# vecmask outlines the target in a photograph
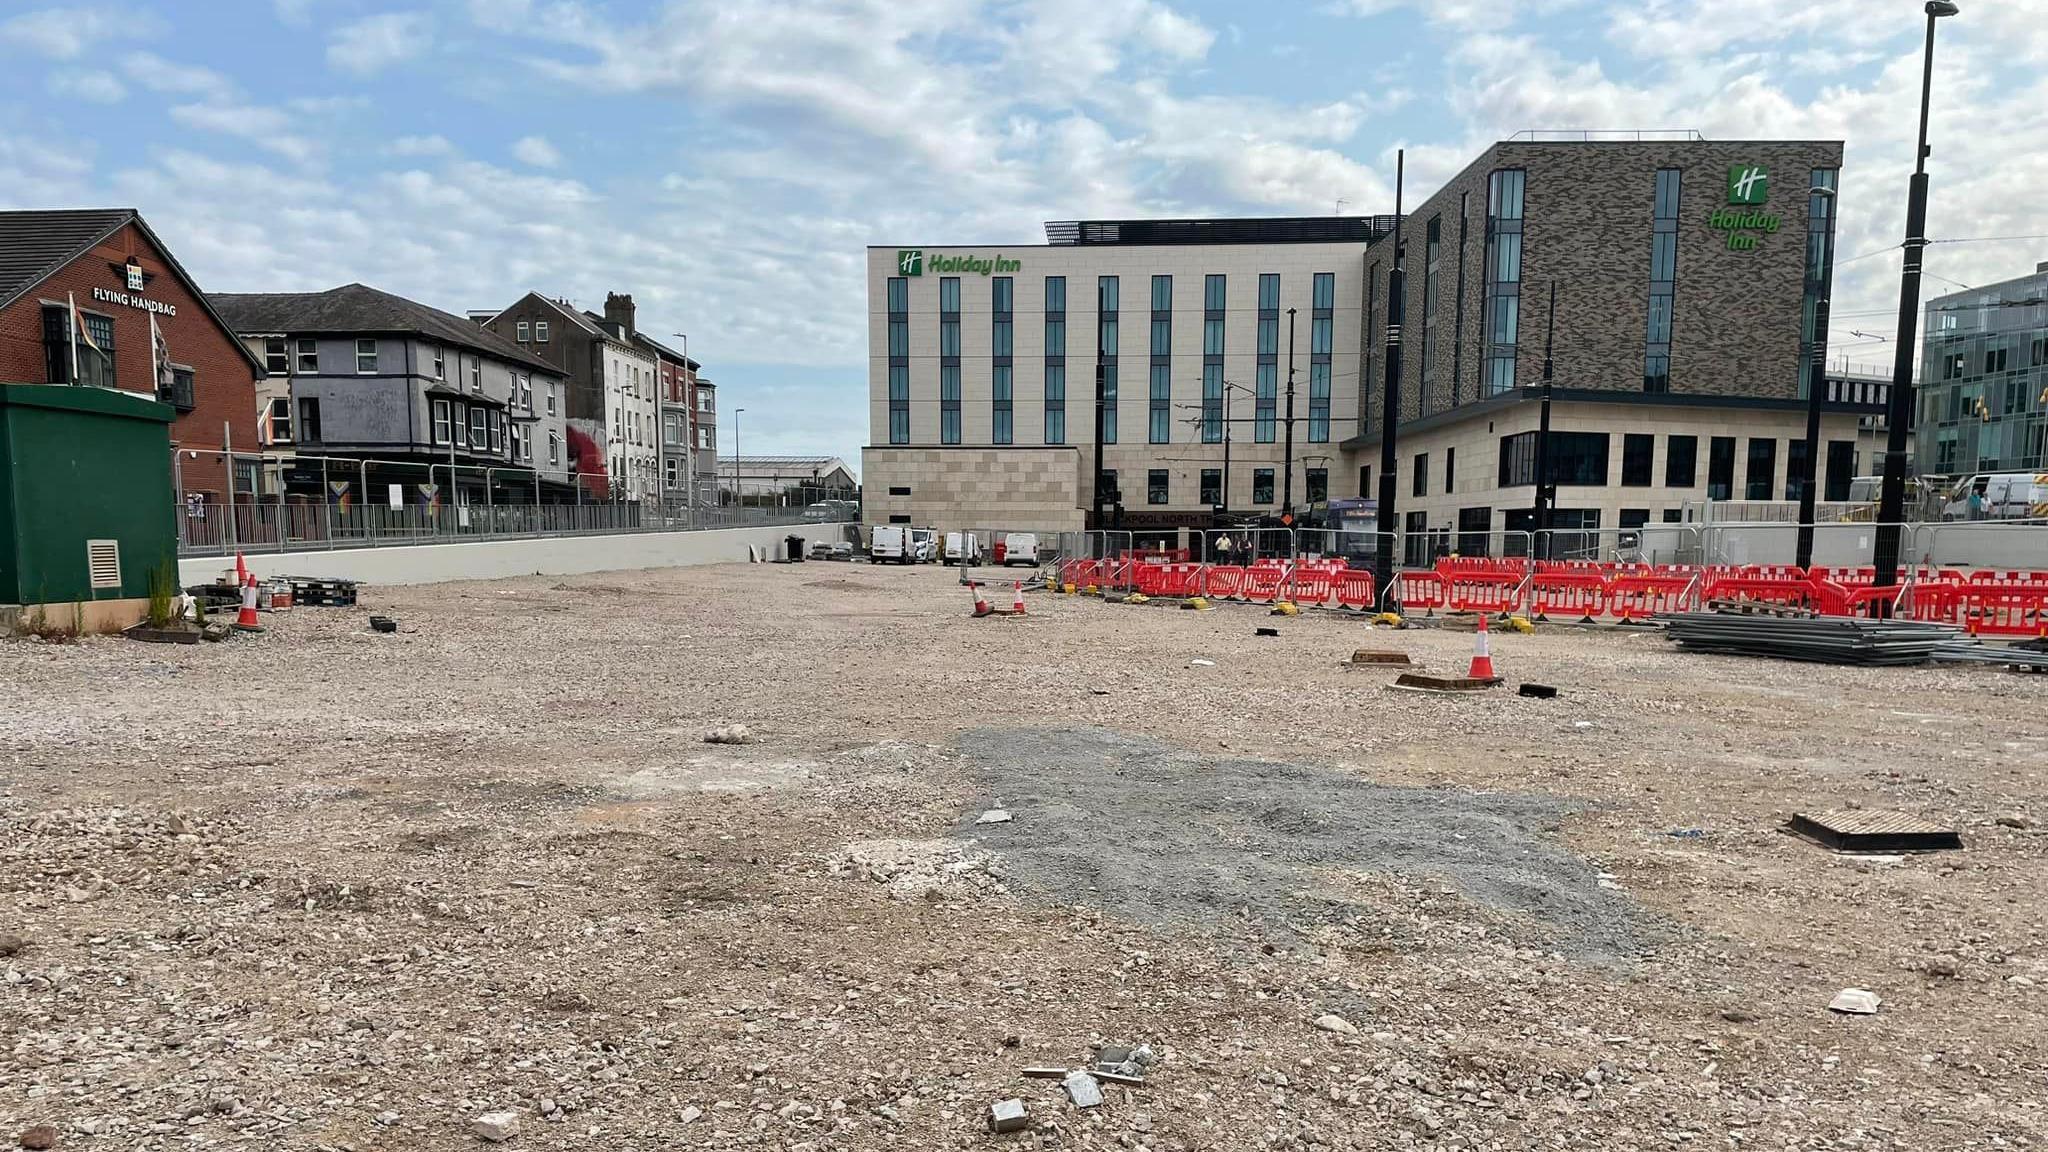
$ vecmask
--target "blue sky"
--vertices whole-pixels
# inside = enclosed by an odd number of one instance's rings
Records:
[[[1102,0],[154,0],[81,4],[0,0],[0,206],[138,206],[209,291],[309,290],[359,280],[451,310],[503,305],[532,288],[598,306],[608,290],[632,291],[650,333],[683,333],[720,387],[729,452],[732,409],[744,406],[747,452],[836,452],[855,464],[866,437],[863,249],[867,244],[1039,243],[1044,219],[1129,215],[1390,211],[1394,148],[1407,147],[1411,203],[1461,167],[1486,143],[1524,129],[1694,128],[1716,138],[1822,137],[1847,140],[1833,351],[1855,361],[1886,364],[1919,78],[1919,0],[1310,0],[1304,4]],[[1930,236],[1951,240],[2048,232],[2048,0],[1963,0],[1964,14],[1943,24],[1938,52]],[[1937,244],[1928,262],[1934,292],[2021,274],[2048,257],[2048,240]]]

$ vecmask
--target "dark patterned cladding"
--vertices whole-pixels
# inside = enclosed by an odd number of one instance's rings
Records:
[[[1840,168],[1842,145],[1831,141],[1498,143],[1408,214],[1402,234],[1407,257],[1407,311],[1401,391],[1403,421],[1485,398],[1488,180],[1495,170],[1517,168],[1526,172],[1515,385],[1540,385],[1550,281],[1558,285],[1554,369],[1558,387],[1643,393],[1656,176],[1662,167],[1682,170],[1671,338],[1670,393],[1790,400],[1798,396],[1808,186],[1815,168]],[[1379,428],[1390,238],[1370,244],[1364,258],[1369,275],[1378,267],[1362,383],[1373,433]],[[1443,241],[1431,354],[1433,383],[1427,411],[1420,409],[1425,242],[1428,221],[1440,215]],[[1763,204],[1729,204],[1729,169],[1760,165],[1769,175]],[[1777,217],[1776,231],[1747,230],[1755,247],[1732,247],[1716,213],[1763,213]],[[1458,294],[1457,234],[1461,195],[1467,206],[1462,298]]]

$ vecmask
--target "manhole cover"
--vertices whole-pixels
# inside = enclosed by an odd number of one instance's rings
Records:
[[[1949,850],[1962,848],[1962,842],[1955,831],[1916,815],[1895,811],[1858,809],[1794,815],[1790,824],[1791,830],[1840,851],[1872,851],[1883,852]]]

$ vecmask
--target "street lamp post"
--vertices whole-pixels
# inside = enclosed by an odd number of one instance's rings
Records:
[[[1874,552],[1874,586],[1882,587],[1896,584],[1904,490],[1906,441],[1914,405],[1912,358],[1918,318],[1921,265],[1926,244],[1925,225],[1928,185],[1925,162],[1929,152],[1927,141],[1935,28],[1937,19],[1957,14],[1959,8],[1949,0],[1927,0],[1923,74],[1915,170],[1910,183],[1903,253],[1894,374],[1889,398],[1886,452]],[[1888,612],[1888,603],[1881,599],[1873,601],[1873,611]]]
[[[1383,607],[1398,608],[1398,604],[1389,605],[1394,564],[1393,549],[1396,519],[1396,437],[1399,415],[1399,387],[1401,364],[1401,326],[1405,317],[1403,257],[1401,247],[1402,202],[1406,150],[1398,150],[1397,157],[1396,198],[1392,238],[1392,257],[1388,280],[1388,308],[1385,332],[1381,459],[1378,492],[1375,585]]]
[[[681,476],[686,516],[694,516],[694,504],[693,470],[695,445],[690,426],[694,414],[690,389],[690,375],[687,334],[678,332],[671,335],[682,341],[682,363],[681,368],[682,394],[679,405],[684,410],[679,424],[679,430],[683,438]],[[662,464],[665,479],[665,459]]]
[[[1291,308],[1287,310],[1289,328],[1288,372],[1286,398],[1285,435],[1283,470],[1283,515],[1290,516],[1292,512],[1291,491],[1294,433],[1294,401],[1295,309]]]
[[[1533,559],[1548,560],[1552,558],[1551,512],[1555,502],[1555,492],[1550,483],[1549,456],[1553,399],[1554,360],[1553,356],[1556,285],[1553,278],[1550,284],[1538,433],[1535,448],[1535,505],[1533,511],[1535,536],[1531,554]]]
[[[1802,468],[1798,531],[1795,564],[1803,569],[1811,566],[1815,531],[1817,483],[1823,395],[1826,379],[1825,366],[1826,340],[1832,277],[1832,245],[1835,217],[1835,189],[1815,186],[1809,189],[1809,231],[1814,228],[1815,208],[1826,212],[1826,227],[1820,230],[1820,247],[1816,254],[1820,263],[1819,293],[1811,322],[1809,357],[1805,370],[1807,375],[1806,452]]]
[[[734,456],[735,494],[735,511],[744,509],[741,473],[740,442],[740,415],[744,412],[744,408],[734,408],[734,421],[735,425],[734,438],[735,452]]]

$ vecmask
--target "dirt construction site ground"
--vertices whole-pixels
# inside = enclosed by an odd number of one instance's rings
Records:
[[[474,1148],[476,1116],[513,1112],[513,1148],[638,1149],[1974,1149],[2048,1147],[2048,680],[1980,668],[1852,669],[1680,654],[1657,634],[1554,628],[1492,639],[1509,688],[1458,700],[1387,691],[1392,671],[1339,666],[1360,645],[1408,651],[1430,671],[1463,672],[1473,637],[1449,630],[1382,631],[1333,613],[1274,620],[1247,606],[1202,613],[1033,594],[1027,618],[974,620],[952,573],[812,562],[369,589],[358,609],[300,608],[224,645],[0,642],[0,1133],[50,1125],[61,1148]],[[1964,850],[1870,860],[1837,855],[1780,830],[1793,812],[1854,807],[1901,809],[1954,824]],[[1159,1056],[1144,1080],[1084,1112],[1026,1066],[1080,1067],[1098,1044],[1144,1044]],[[987,1105],[1014,1096],[1029,1105],[1025,1131],[990,1135]],[[1883,997],[1877,1015],[1832,1014],[1829,999],[1852,985]],[[709,729],[745,723],[751,744],[705,744]],[[1560,687],[1552,701],[1513,695],[1524,679]],[[367,630],[371,611],[400,619],[395,636]]]

